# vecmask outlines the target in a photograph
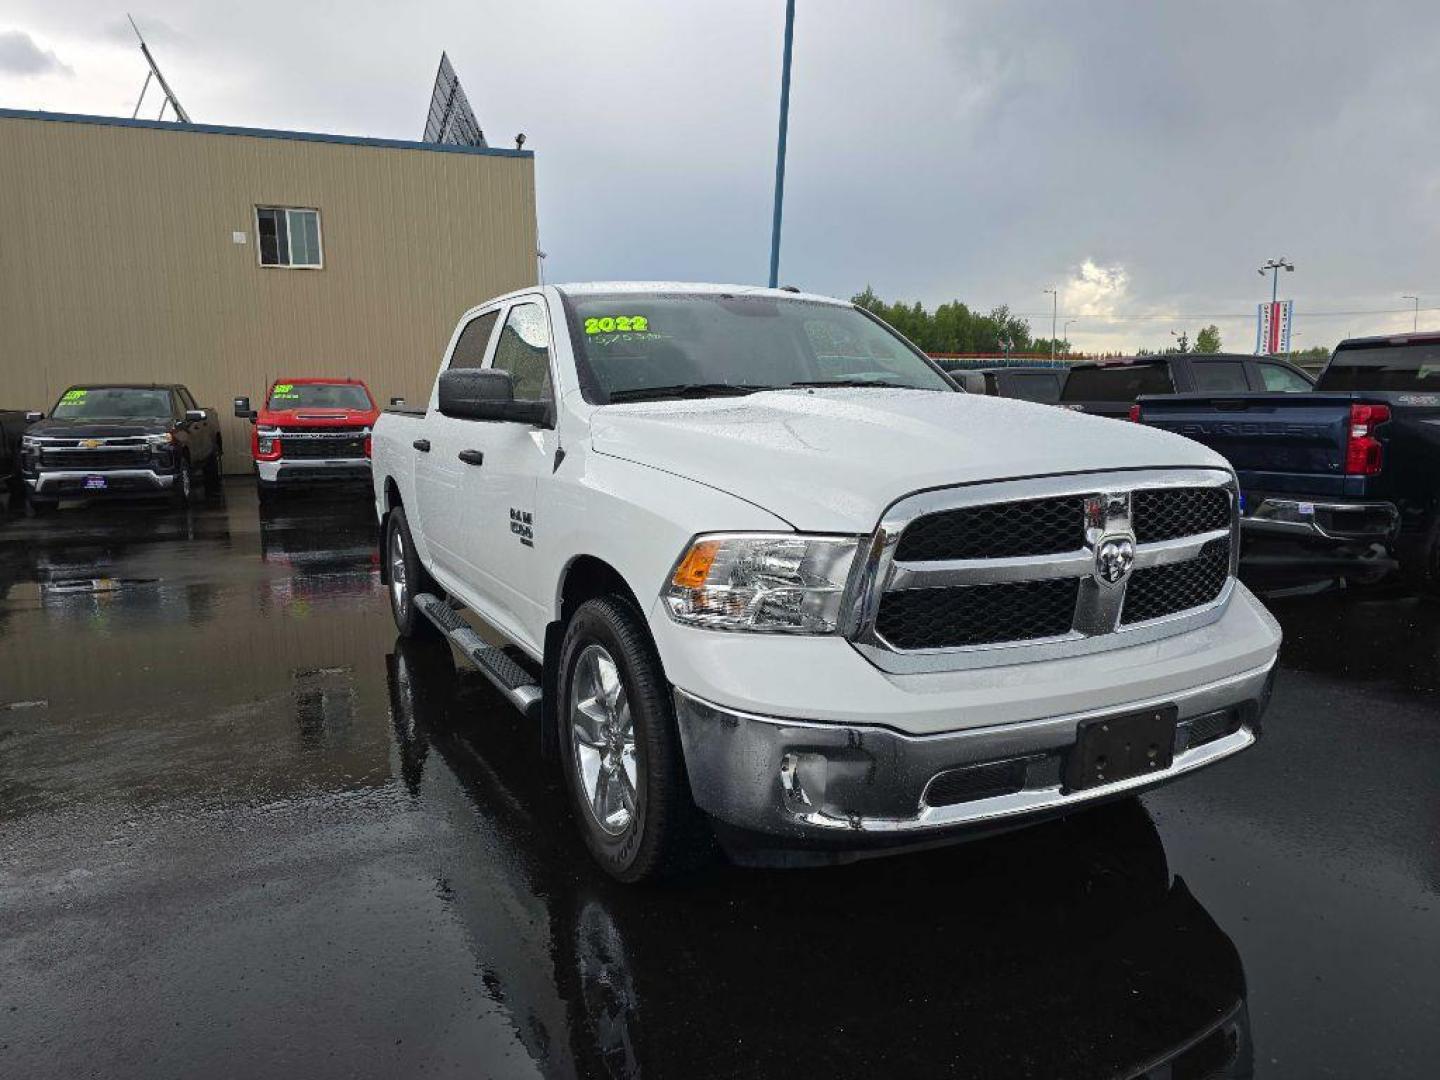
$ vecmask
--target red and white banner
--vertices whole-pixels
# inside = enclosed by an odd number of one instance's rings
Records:
[[[1293,301],[1288,300],[1259,304],[1257,315],[1257,335],[1255,352],[1259,355],[1288,353],[1290,350],[1291,330],[1293,319]]]

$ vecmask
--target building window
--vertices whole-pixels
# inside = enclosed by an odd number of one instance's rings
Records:
[[[260,265],[267,266],[309,267],[320,268],[323,264],[318,210],[268,207],[256,207],[257,231]]]

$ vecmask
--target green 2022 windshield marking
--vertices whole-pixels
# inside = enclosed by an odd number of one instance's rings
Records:
[[[644,316],[624,316],[587,318],[584,324],[585,334],[590,335],[617,332],[643,332],[648,331],[648,318]]]
[[[87,395],[87,391],[83,389],[73,389],[67,391],[62,398],[62,402],[77,402],[85,399]]]

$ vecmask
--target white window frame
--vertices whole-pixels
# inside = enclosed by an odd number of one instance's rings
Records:
[[[293,206],[270,204],[255,204],[253,217],[257,266],[267,269],[298,270],[320,270],[325,268],[325,259],[322,216],[319,207]],[[296,211],[313,213],[316,217],[317,233],[318,262],[313,264],[296,264],[292,262],[268,264],[263,262],[262,248],[259,224],[259,214],[262,210],[291,212]],[[287,259],[291,258],[290,243],[291,232],[287,218]]]

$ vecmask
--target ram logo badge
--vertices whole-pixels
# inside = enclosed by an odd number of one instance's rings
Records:
[[[512,533],[516,535],[523,546],[533,547],[533,516],[531,512],[510,507],[510,528]]]

